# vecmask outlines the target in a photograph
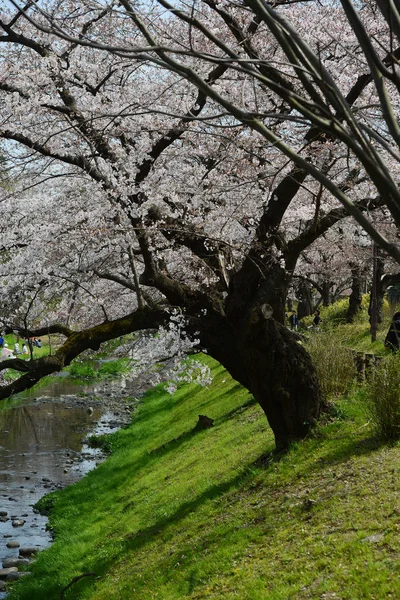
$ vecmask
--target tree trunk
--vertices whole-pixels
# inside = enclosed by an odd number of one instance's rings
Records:
[[[381,249],[377,247],[376,270],[376,296],[377,318],[377,323],[380,324],[383,322],[383,312],[384,296],[386,291],[386,287],[384,279],[384,274],[385,262],[383,253]],[[372,295],[370,299],[370,304],[368,313],[371,314],[371,303]]]
[[[312,314],[313,308],[313,303],[311,289],[309,285],[305,281],[301,281],[298,287],[297,293],[299,300],[297,311],[299,319],[301,319]]]
[[[355,266],[351,267],[352,278],[352,282],[351,293],[349,299],[349,307],[347,311],[346,318],[347,323],[353,323],[356,316],[361,310],[362,297],[361,286],[361,272],[359,267]]]
[[[275,437],[276,448],[280,451],[286,450],[293,441],[302,439],[309,433],[319,416],[323,398],[314,367],[308,354],[298,342],[298,338],[283,323],[281,311],[287,292],[287,274],[276,269],[269,280],[264,279],[252,301],[241,307],[239,313],[237,302],[232,303],[233,311],[228,311],[226,316],[208,313],[199,331],[202,343],[210,354],[225,366],[232,376],[248,389],[254,396],[264,411]],[[266,302],[271,296],[271,304]]]
[[[286,450],[293,441],[304,438],[315,424],[319,416],[322,396],[314,367],[308,354],[288,329],[274,320],[272,316],[268,317],[260,309],[257,320],[253,317],[246,320],[240,335],[241,355],[249,383],[249,388],[262,408],[274,433],[277,450]]]
[[[377,282],[377,323],[380,324],[383,322],[383,313],[384,297],[386,290],[385,286],[383,285],[383,281],[385,265],[384,254],[382,250],[379,247],[377,250],[377,264],[376,268]]]
[[[328,280],[324,280],[322,283],[321,288],[321,294],[322,302],[323,306],[329,306],[331,302],[329,301],[331,300],[330,295],[330,290],[332,286],[332,282]]]

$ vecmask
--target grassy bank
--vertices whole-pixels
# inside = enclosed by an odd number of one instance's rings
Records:
[[[399,445],[383,446],[375,439],[363,412],[359,391],[338,404],[337,419],[321,426],[313,437],[294,447],[282,461],[262,465],[258,459],[273,448],[272,435],[257,404],[218,364],[205,356],[214,373],[214,382],[208,390],[185,384],[172,398],[158,386],[145,397],[131,427],[112,436],[113,455],[82,481],[60,493],[52,494],[42,503],[51,509],[51,524],[55,532],[55,545],[41,554],[31,569],[34,575],[16,584],[9,600],[59,600],[61,589],[79,574],[94,572],[97,576],[83,578],[66,591],[65,598],[85,600],[216,599],[268,599],[309,598],[376,599],[400,596],[399,535]],[[199,413],[215,419],[212,429],[196,430]]]
[[[325,333],[330,335],[336,344],[350,348],[356,351],[363,352],[372,353],[378,356],[386,356],[388,353],[384,346],[384,340],[390,324],[392,316],[396,310],[400,310],[400,306],[390,306],[386,300],[383,305],[383,322],[377,325],[376,339],[373,343],[371,340],[371,326],[369,320],[368,310],[369,304],[369,295],[363,295],[362,308],[355,318],[352,324],[346,323],[346,318],[348,307],[348,298],[342,299],[327,307],[320,306],[320,312],[322,319],[320,330]],[[312,324],[313,315],[303,318],[301,332],[307,336],[315,334],[307,328]]]

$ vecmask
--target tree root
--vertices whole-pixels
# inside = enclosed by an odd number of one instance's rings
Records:
[[[61,590],[60,596],[60,600],[64,600],[65,595],[65,591],[71,587],[74,584],[81,579],[85,577],[92,577],[96,576],[96,573],[90,572],[86,573],[84,573],[80,575],[73,578],[68,585]]]

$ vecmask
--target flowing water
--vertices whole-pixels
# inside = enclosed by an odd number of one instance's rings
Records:
[[[40,400],[35,398],[35,392],[31,391],[15,400],[9,401],[5,409],[0,411],[0,561],[18,557],[19,549],[8,547],[17,543],[22,547],[35,547],[41,550],[51,543],[51,537],[46,528],[46,518],[34,512],[33,506],[44,494],[75,482],[94,467],[102,457],[100,451],[88,447],[84,440],[88,433],[97,434],[112,432],[120,426],[120,415],[94,403],[88,408],[89,401],[80,399],[78,394],[85,390],[80,386],[74,386],[60,378],[49,387],[40,389]],[[131,391],[124,380],[114,383],[114,392],[108,392],[109,397],[116,392],[123,395]],[[90,392],[100,392],[91,386]],[[5,597],[5,593],[0,591],[0,599]]]

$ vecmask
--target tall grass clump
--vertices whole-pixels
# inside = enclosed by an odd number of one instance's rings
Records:
[[[306,343],[305,346],[311,357],[319,379],[322,391],[326,398],[333,398],[344,394],[348,391],[356,376],[356,369],[352,353],[351,351],[343,346],[339,337],[334,335],[332,331],[320,332],[311,334]]]
[[[321,311],[322,323],[326,326],[334,326],[342,323],[346,323],[347,313],[349,306],[349,302],[348,298],[342,298],[329,306],[325,307],[321,307]]]
[[[109,378],[117,377],[126,373],[129,372],[129,367],[130,363],[129,359],[121,358],[123,359],[111,360],[104,363],[99,367],[98,372],[98,377],[111,377]]]
[[[72,378],[83,379],[89,380],[97,378],[96,370],[90,365],[86,363],[76,362],[72,362],[69,368],[69,373]]]
[[[379,435],[384,439],[390,441],[400,439],[400,355],[396,354],[387,357],[378,365],[373,369],[365,385],[365,401],[367,412]]]

